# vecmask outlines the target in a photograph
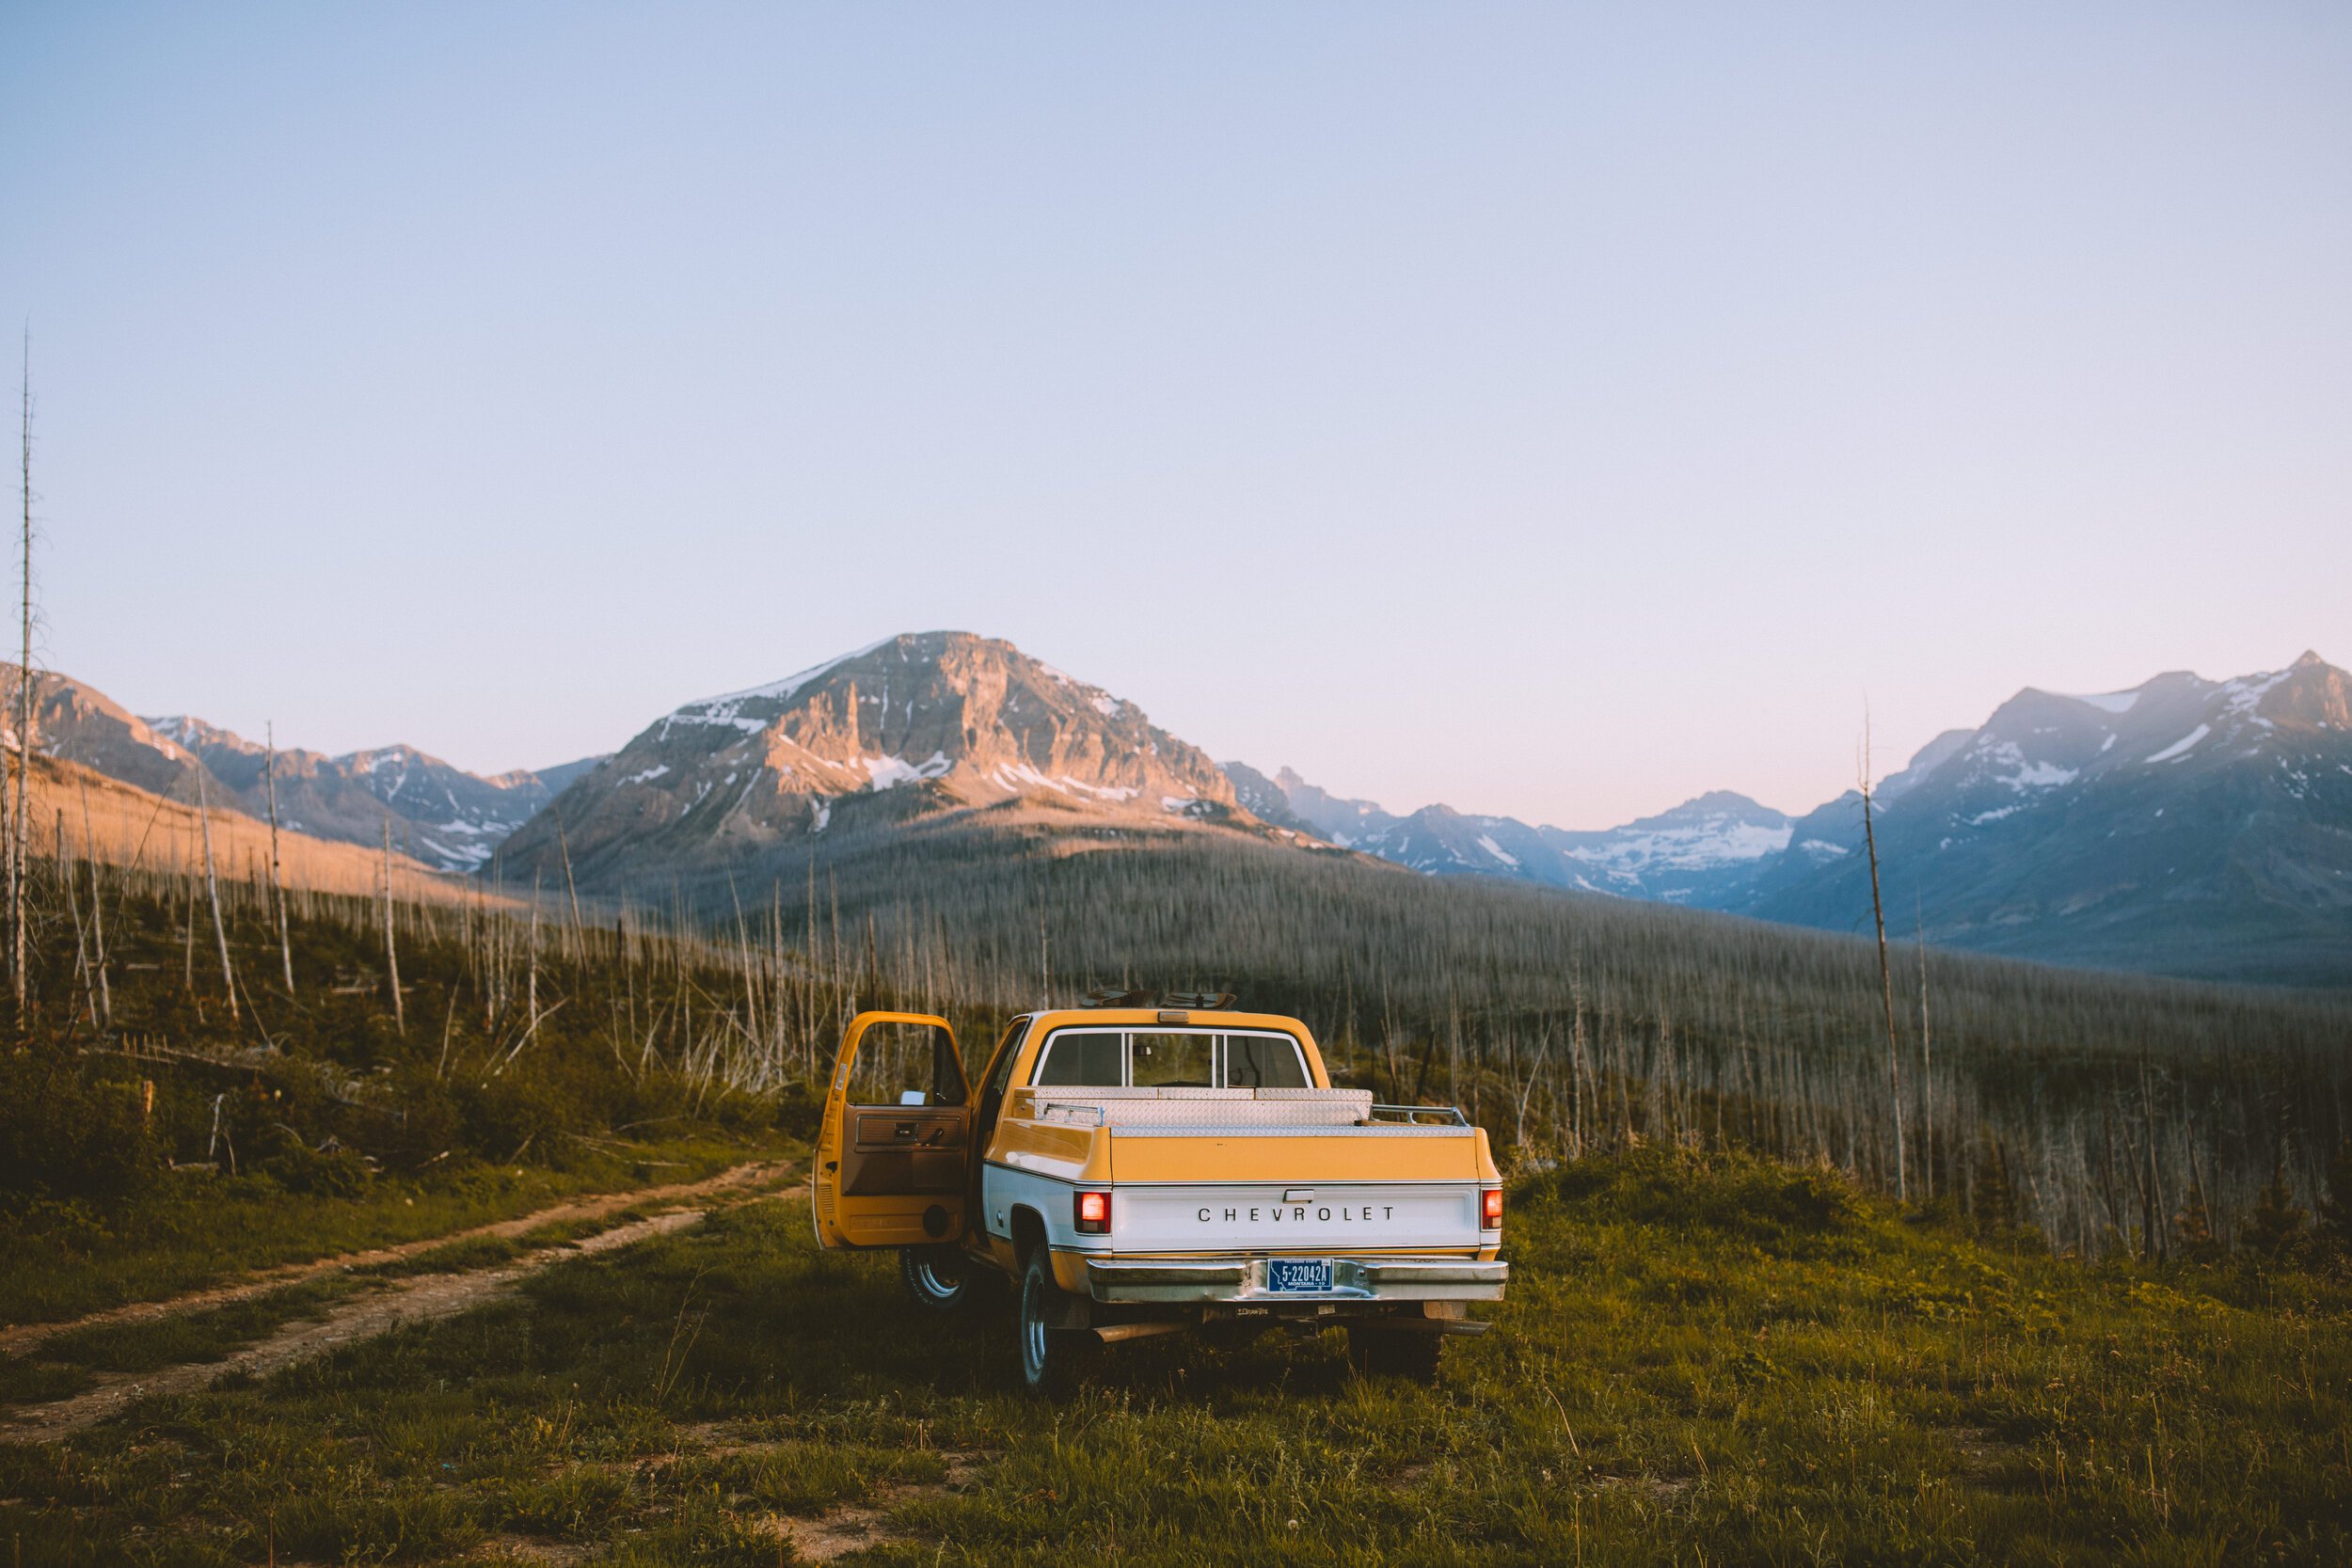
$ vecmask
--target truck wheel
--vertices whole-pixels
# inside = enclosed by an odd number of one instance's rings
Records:
[[[1347,1330],[1349,1364],[1361,1376],[1392,1375],[1429,1385],[1437,1384],[1443,1340],[1440,1335],[1414,1332],[1402,1332],[1368,1325],[1350,1325]]]
[[[1066,1295],[1055,1280],[1048,1248],[1041,1243],[1033,1248],[1022,1282],[1019,1309],[1019,1340],[1025,1386],[1033,1394],[1058,1400],[1072,1393],[1093,1358],[1087,1353],[1096,1347],[1088,1337],[1055,1326],[1063,1317]]]
[[[952,1245],[899,1248],[899,1273],[904,1289],[918,1306],[931,1311],[946,1313],[961,1311],[977,1305],[983,1294],[979,1269]]]

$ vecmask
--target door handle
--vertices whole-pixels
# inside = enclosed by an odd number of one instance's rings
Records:
[[[829,1173],[836,1171],[838,1167],[838,1162],[826,1162],[823,1168]]]

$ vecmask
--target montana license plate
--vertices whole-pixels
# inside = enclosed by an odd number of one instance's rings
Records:
[[[1268,1259],[1265,1267],[1265,1288],[1269,1292],[1289,1293],[1327,1293],[1333,1289],[1332,1261],[1327,1259]]]

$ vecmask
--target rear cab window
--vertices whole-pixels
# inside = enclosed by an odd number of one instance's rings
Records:
[[[1128,1030],[1076,1027],[1057,1030],[1043,1042],[1030,1082],[1037,1086],[1073,1087],[1311,1088],[1300,1045],[1290,1035],[1270,1031],[1229,1032],[1203,1030]]]

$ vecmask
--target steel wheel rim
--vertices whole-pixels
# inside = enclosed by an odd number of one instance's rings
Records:
[[[1037,1381],[1044,1367],[1046,1351],[1046,1328],[1040,1300],[1041,1288],[1034,1275],[1025,1281],[1022,1301],[1022,1328],[1025,1369],[1032,1382]]]
[[[915,1274],[922,1289],[931,1295],[942,1300],[953,1299],[963,1281],[960,1278],[952,1280],[944,1279],[935,1265],[927,1261],[915,1265]]]

